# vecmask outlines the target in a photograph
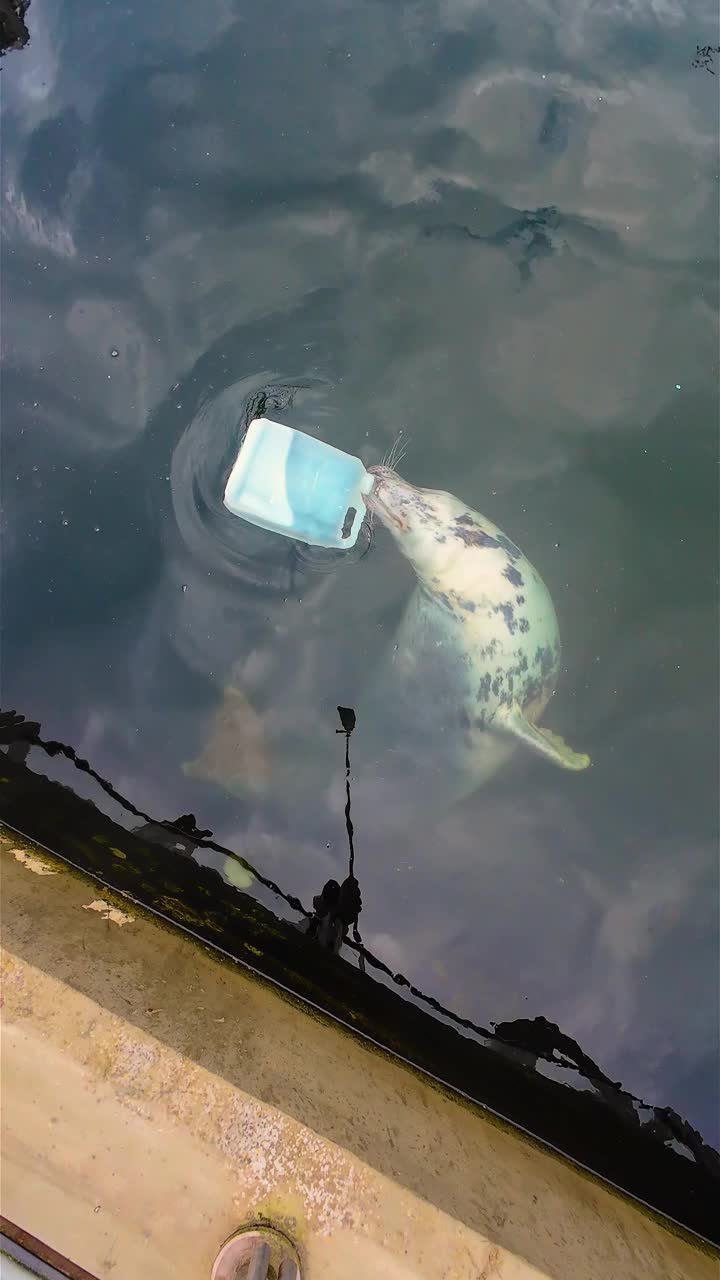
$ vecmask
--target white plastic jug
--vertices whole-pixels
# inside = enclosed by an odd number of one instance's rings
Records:
[[[304,433],[266,418],[257,418],[250,424],[225,487],[224,503],[228,510],[260,527],[316,546],[347,549],[355,545],[365,514],[363,495],[371,490],[374,480],[358,459]]]

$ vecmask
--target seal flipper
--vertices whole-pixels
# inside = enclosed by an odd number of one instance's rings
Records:
[[[576,771],[586,769],[590,763],[590,757],[583,753],[577,753],[567,744],[561,736],[528,721],[517,703],[507,708],[500,708],[496,715],[493,727],[509,734],[559,767]]]
[[[267,793],[272,779],[272,762],[264,722],[242,690],[230,685],[223,690],[222,700],[212,716],[201,751],[196,759],[181,766],[184,775],[215,783],[234,796],[258,795]]]

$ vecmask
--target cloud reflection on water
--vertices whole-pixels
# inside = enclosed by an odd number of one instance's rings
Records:
[[[191,785],[201,819],[301,896],[311,896],[341,860],[342,839],[324,796],[335,757],[334,704],[351,701],[391,634],[393,612],[412,582],[383,537],[363,562],[324,578],[301,566],[291,573],[277,540],[255,539],[244,584],[173,500],[172,479],[186,433],[200,421],[209,452],[232,389],[260,375],[323,384],[301,411],[338,445],[377,461],[402,428],[413,440],[404,465],[410,479],[456,490],[515,535],[547,577],[560,614],[568,667],[549,719],[592,751],[596,769],[582,782],[523,761],[444,824],[439,844],[411,829],[404,847],[370,846],[357,813],[359,866],[369,929],[390,936],[405,973],[478,1019],[542,1012],[558,1021],[635,1092],[675,1106],[717,1141],[708,1066],[718,1053],[715,778],[715,666],[701,639],[713,627],[715,506],[705,489],[716,415],[717,124],[711,97],[688,61],[710,11],[699,4],[533,5],[533,23],[514,5],[489,13],[455,0],[426,9],[324,5],[240,20],[220,1],[179,25],[172,6],[155,6],[138,48],[69,11],[60,36],[56,6],[34,0],[29,48],[4,66],[5,500],[11,529],[4,677],[9,696],[59,738],[75,741],[143,807],[182,812]],[[323,743],[288,811],[250,806],[181,774],[229,680],[246,684],[280,754],[304,735]],[[64,161],[43,181],[49,143]]]

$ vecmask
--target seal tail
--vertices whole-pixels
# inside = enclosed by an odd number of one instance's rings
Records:
[[[583,770],[591,764],[590,758],[587,754],[574,751],[561,736],[549,730],[533,724],[524,716],[519,706],[516,704],[510,708],[499,711],[495,720],[495,726],[502,731],[508,733],[534,751],[559,767],[575,771]]]

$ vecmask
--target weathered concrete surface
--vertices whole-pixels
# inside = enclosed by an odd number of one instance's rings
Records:
[[[718,1280],[717,1261],[563,1161],[444,1094],[410,1071],[300,1008],[235,966],[221,964],[207,950],[164,928],[128,901],[112,896],[11,835],[0,837],[2,864],[3,983],[2,1096],[4,1119],[1,1177],[2,1212],[102,1279],[140,1275],[179,1280],[208,1276],[218,1246],[242,1221],[263,1214],[284,1224],[304,1248],[310,1278],[398,1280],[523,1280],[542,1275],[558,1280]]]

